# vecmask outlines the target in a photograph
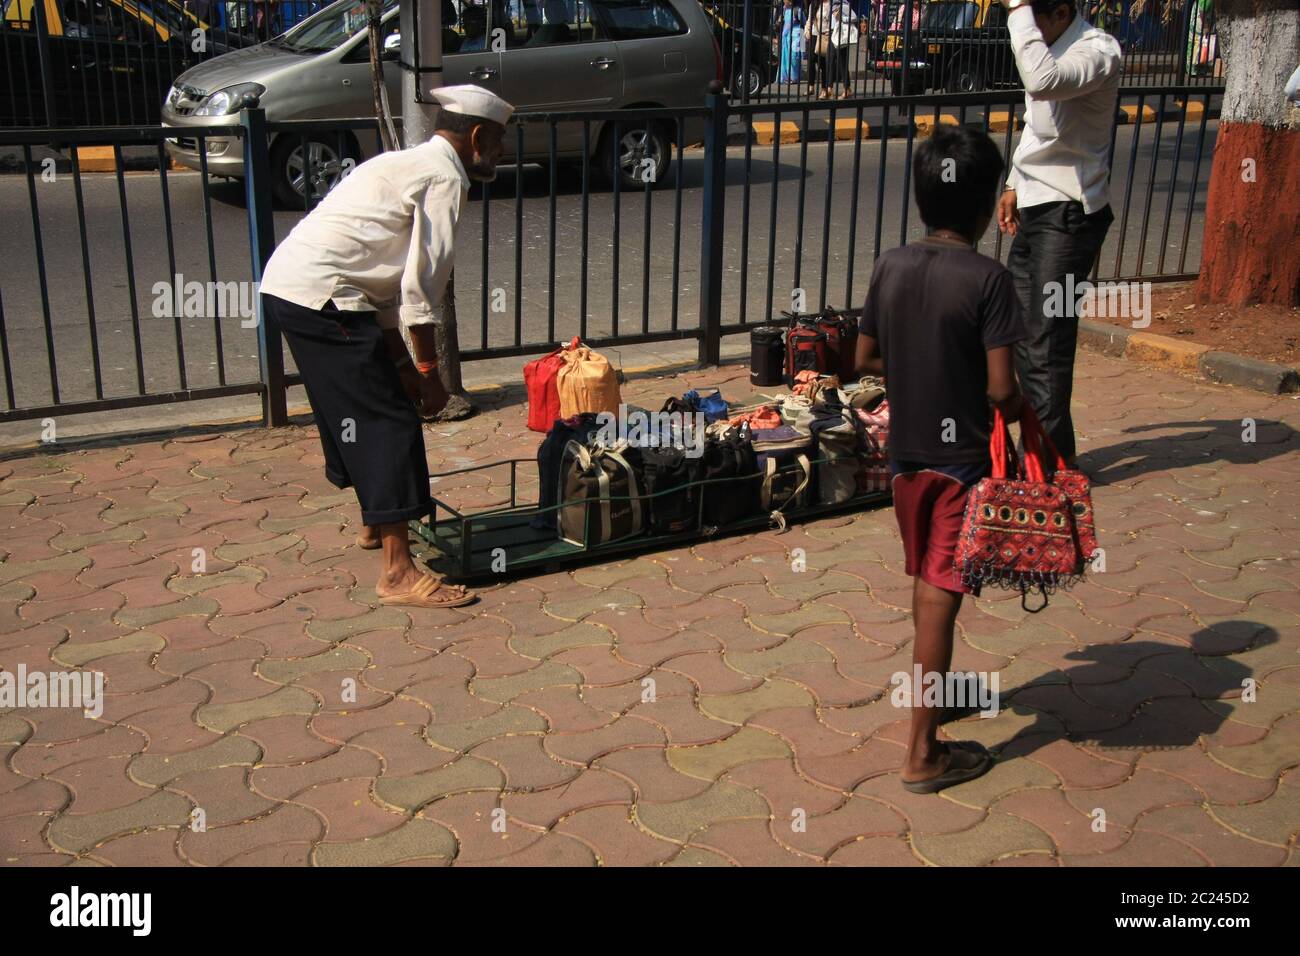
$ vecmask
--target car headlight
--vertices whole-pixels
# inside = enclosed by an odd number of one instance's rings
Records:
[[[227,115],[239,111],[246,96],[260,97],[266,90],[262,85],[255,83],[241,83],[217,91],[209,95],[192,115],[207,116]]]

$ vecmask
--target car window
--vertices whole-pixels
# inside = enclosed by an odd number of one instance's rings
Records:
[[[367,18],[367,7],[364,0],[340,0],[306,19],[270,43],[297,52],[324,52],[335,49],[359,32],[366,30]],[[384,14],[397,8],[399,0],[385,0],[383,7]]]
[[[609,37],[615,40],[629,40],[678,35],[685,32],[685,26],[671,5],[664,0],[595,0],[597,18],[603,25]]]
[[[976,3],[941,2],[928,4],[921,20],[925,29],[934,31],[968,29],[974,26],[978,8]]]

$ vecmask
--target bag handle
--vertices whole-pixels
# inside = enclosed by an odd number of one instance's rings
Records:
[[[1021,414],[1022,430],[1025,437],[1026,456],[1028,459],[1032,442],[1033,454],[1037,457],[1040,471],[1043,464],[1050,462],[1054,471],[1067,470],[1067,464],[1047,433],[1030,405],[1025,403]]]
[[[991,478],[1004,479],[1018,470],[1014,448],[1011,446],[1008,426],[1000,410],[995,405],[993,426],[990,441],[990,456],[992,464]]]

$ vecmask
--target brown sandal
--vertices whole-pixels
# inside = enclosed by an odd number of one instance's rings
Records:
[[[448,584],[430,575],[425,575],[406,593],[379,598],[380,605],[417,607],[433,609],[461,607],[477,600],[477,594],[461,585]]]

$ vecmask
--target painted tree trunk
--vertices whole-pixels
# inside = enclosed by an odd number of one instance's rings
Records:
[[[1267,303],[1300,306],[1300,256],[1297,252],[1297,224],[1300,207],[1300,108],[1286,102],[1283,88],[1300,60],[1300,3],[1295,0],[1220,0],[1216,4],[1218,31],[1225,64],[1225,90],[1208,194],[1200,275],[1197,289],[1198,299],[1234,305]]]

